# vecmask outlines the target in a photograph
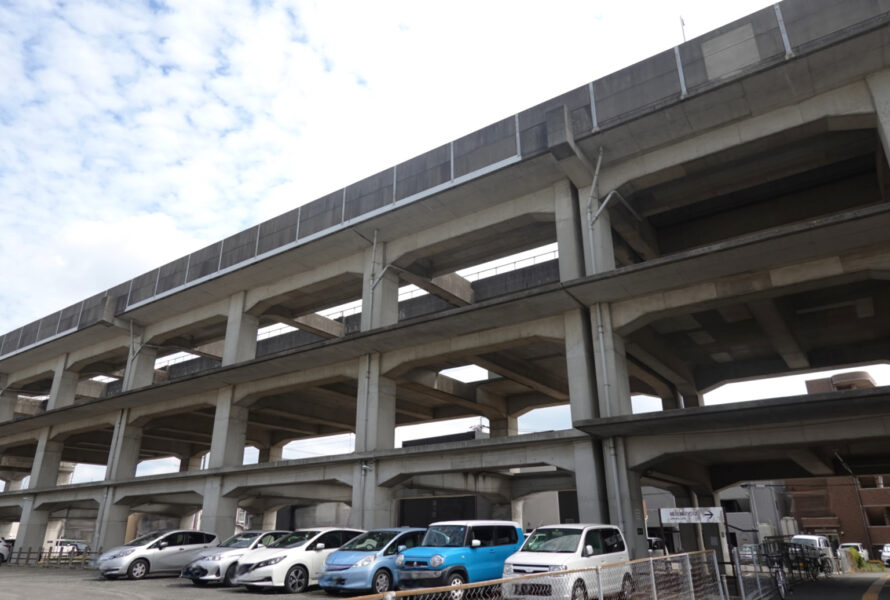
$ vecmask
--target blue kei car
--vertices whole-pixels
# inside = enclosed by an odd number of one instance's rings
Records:
[[[381,593],[392,590],[399,585],[398,571],[395,564],[395,560],[400,550],[417,546],[421,541],[425,532],[425,528],[409,528],[403,527],[372,530],[358,536],[342,546],[327,558],[323,573],[319,579],[319,586],[328,592],[345,591],[370,591],[374,593]]]
[[[404,550],[397,558],[400,588],[452,586],[501,578],[505,560],[519,549],[525,538],[519,523],[507,521],[471,520],[439,522],[430,525],[419,547]]]

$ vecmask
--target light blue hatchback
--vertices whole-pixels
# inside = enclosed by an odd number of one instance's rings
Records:
[[[319,580],[319,586],[328,592],[343,591],[365,591],[369,590],[373,593],[381,593],[392,590],[399,585],[398,572],[395,561],[400,549],[412,548],[419,545],[425,532],[423,528],[403,528],[374,529],[355,538],[330,555],[325,562],[324,571]]]

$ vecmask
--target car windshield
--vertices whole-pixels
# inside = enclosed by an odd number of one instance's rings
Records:
[[[142,536],[135,539],[125,545],[135,547],[142,546],[148,544],[153,541],[162,536],[166,532],[160,531],[154,531]]]
[[[384,548],[399,532],[394,531],[369,531],[355,538],[339,548],[342,550],[361,551],[378,551]]]
[[[236,534],[226,540],[220,544],[220,547],[235,548],[247,548],[259,534],[251,532],[242,533]]]
[[[570,553],[574,552],[577,548],[582,535],[582,530],[575,528],[548,528],[535,530],[522,546],[521,551],[537,552]]]
[[[816,540],[807,538],[792,538],[792,543],[795,543],[814,547],[818,546]]]
[[[311,538],[318,534],[319,532],[315,530],[302,530],[298,531],[294,531],[280,538],[268,546],[271,548],[292,548],[300,546],[306,543]]]
[[[459,525],[434,525],[428,529],[420,546],[437,547],[459,547],[465,545],[466,527]]]

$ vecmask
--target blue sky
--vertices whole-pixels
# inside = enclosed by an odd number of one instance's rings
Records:
[[[0,0],[0,71],[4,84],[0,109],[0,333],[9,331],[351,182],[681,42],[681,14],[690,38],[769,4],[754,0],[621,2],[492,0],[484,2],[211,0],[85,1]]]

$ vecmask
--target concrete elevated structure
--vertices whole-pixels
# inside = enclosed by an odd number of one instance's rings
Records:
[[[40,546],[49,520],[67,508],[95,515],[94,548],[121,543],[131,513],[145,512],[185,517],[201,509],[201,527],[229,535],[238,507],[269,520],[280,506],[350,505],[350,526],[373,527],[397,524],[402,500],[470,495],[484,499],[488,515],[517,517],[522,499],[543,491],[572,492],[577,519],[621,524],[636,555],[646,551],[640,482],[667,486],[693,504],[744,478],[837,472],[836,452],[865,471],[886,469],[890,408],[880,388],[738,406],[702,407],[702,393],[728,381],[888,360],[890,325],[890,206],[888,200],[890,124],[890,4],[876,0],[788,0],[332,193],[0,337],[0,476],[11,483],[0,497],[0,518],[20,522],[19,547]],[[491,439],[395,449],[396,426],[481,415],[490,423]],[[463,269],[552,243],[559,249],[554,260],[471,282],[456,274]],[[353,453],[282,461],[285,443],[340,433],[355,434]],[[519,435],[516,418],[537,408],[568,405],[575,430]],[[59,485],[61,461],[106,465],[102,482]],[[180,473],[135,478],[138,462],[167,455],[181,459]],[[665,412],[634,417],[629,397],[637,393],[660,397]],[[442,372],[466,364],[488,370],[488,380],[463,384]],[[318,314],[349,301],[361,301],[359,314],[332,320]],[[277,323],[295,326],[296,332],[258,341],[258,329]],[[159,368],[157,360],[184,350],[198,358]],[[398,287],[411,283],[430,293],[400,302]],[[242,466],[243,449],[257,447],[261,463]],[[29,475],[27,490],[13,483]]]

